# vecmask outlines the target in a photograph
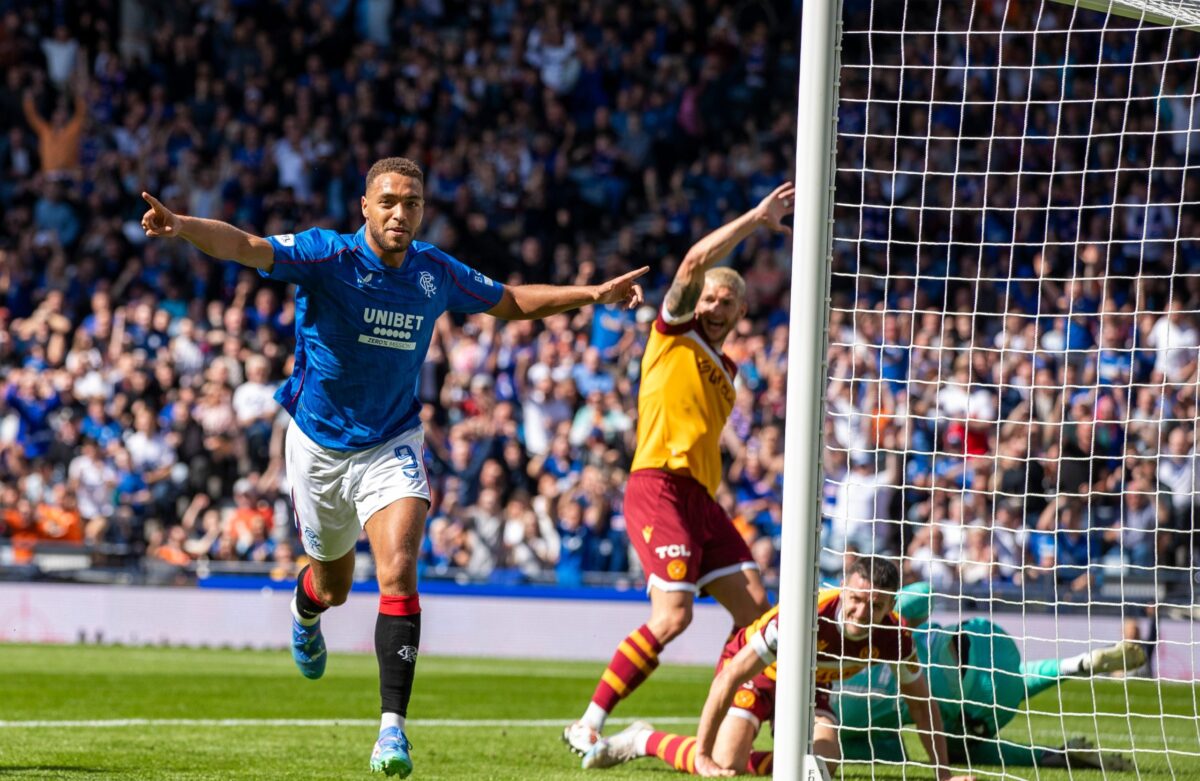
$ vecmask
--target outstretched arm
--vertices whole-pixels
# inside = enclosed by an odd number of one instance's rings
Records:
[[[919,675],[910,681],[906,682],[901,681],[899,686],[900,692],[907,704],[917,728],[922,743],[936,769],[937,781],[973,781],[975,777],[968,775],[954,775],[949,765],[949,754],[939,707],[932,698],[924,675]]]
[[[696,737],[695,772],[703,776],[733,776],[736,770],[722,768],[713,761],[712,753],[718,731],[739,687],[764,670],[767,665],[752,645],[747,644],[725,665],[714,679],[702,711]]]
[[[144,191],[141,196],[151,206],[141,220],[142,227],[148,237],[182,238],[207,254],[223,260],[232,260],[248,267],[270,271],[274,264],[274,248],[266,239],[247,233],[232,225],[221,221],[179,215],[171,211],[155,198]]]
[[[27,90],[23,97],[22,106],[27,122],[36,133],[40,134],[49,129],[48,125],[37,109],[33,93]]]
[[[777,232],[790,233],[790,228],[782,224],[782,218],[793,211],[795,192],[794,183],[785,183],[777,188],[752,209],[707,235],[690,248],[680,265],[664,302],[667,316],[673,320],[683,319],[693,312],[703,289],[705,273],[725,257],[743,240],[761,226]]]
[[[643,302],[642,286],[634,281],[649,271],[649,267],[642,267],[599,285],[589,286],[520,285],[505,287],[500,300],[487,313],[502,320],[519,320],[540,319],[558,313],[590,304],[625,303],[627,308],[635,308]]]

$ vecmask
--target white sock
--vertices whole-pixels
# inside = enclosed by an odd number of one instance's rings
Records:
[[[607,718],[609,714],[605,710],[592,701],[588,706],[580,721],[596,730],[598,732],[602,732]]]
[[[305,618],[299,614],[295,595],[290,604],[290,609],[293,616],[300,625],[307,627],[312,626],[319,622],[321,616],[317,616],[312,618]]]
[[[405,727],[406,718],[395,713],[383,712],[381,718],[381,730],[391,727],[396,727],[403,731]]]
[[[1085,674],[1089,673],[1090,661],[1090,651],[1085,653],[1059,660],[1059,671],[1061,675],[1070,676]]]
[[[643,729],[636,735],[634,743],[637,755],[641,757],[649,756],[647,747],[649,738],[654,732],[649,729]]]

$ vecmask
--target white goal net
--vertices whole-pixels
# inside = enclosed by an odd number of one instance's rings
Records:
[[[1013,0],[844,0],[842,7],[833,202],[819,568],[823,582],[836,585],[854,557],[875,552],[899,564],[905,581],[933,592],[930,601],[906,593],[903,604],[940,706],[954,766],[984,776],[1029,778],[1188,777],[1200,772],[1200,637],[1192,619],[1196,596],[1197,410],[1200,337],[1200,123],[1200,3]],[[852,676],[835,694],[846,778],[896,777],[926,760],[887,668]]]

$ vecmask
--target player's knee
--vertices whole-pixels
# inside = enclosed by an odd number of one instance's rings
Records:
[[[666,644],[682,633],[691,623],[693,615],[692,608],[688,606],[678,606],[661,612],[652,620],[651,627],[652,632],[661,643]]]
[[[349,589],[344,589],[323,588],[317,587],[317,595],[321,602],[331,607],[342,605],[347,601],[348,597]]]
[[[376,575],[381,593],[392,595],[408,595],[416,592],[415,571],[415,562],[404,556],[395,556],[384,562],[377,562]]]

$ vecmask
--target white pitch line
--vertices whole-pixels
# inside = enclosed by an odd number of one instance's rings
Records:
[[[63,728],[107,728],[175,726],[202,727],[237,727],[254,726],[273,727],[378,726],[379,719],[161,719],[131,718],[125,719],[91,720],[52,720],[0,721],[0,729]],[[417,727],[487,728],[506,727],[520,728],[560,727],[570,722],[570,717],[559,719],[515,719],[511,720],[495,719],[436,719],[414,720],[407,723]],[[681,725],[696,724],[699,719],[688,717],[662,717],[653,719],[654,723]],[[638,719],[633,718],[609,719],[610,723],[628,724]]]
[[[93,729],[143,727],[365,727],[379,725],[378,719],[246,719],[131,718],[100,720],[50,720],[0,721],[0,729],[35,729],[52,728]],[[569,722],[569,718],[554,719],[438,719],[414,720],[408,723],[417,728],[539,728],[560,727]],[[1102,733],[1098,735],[1082,729],[1075,731],[1100,740],[1102,749],[1138,753],[1160,753],[1165,750],[1161,747],[1149,748],[1127,747],[1128,734]],[[666,725],[692,725],[699,722],[695,717],[651,717],[651,723]],[[1047,739],[1061,743],[1062,735],[1055,731],[1034,730],[1034,740]],[[1167,744],[1195,745],[1195,738],[1167,734]],[[634,717],[608,719],[610,724],[629,724],[638,719]],[[1162,735],[1156,735],[1149,742],[1162,743]]]

